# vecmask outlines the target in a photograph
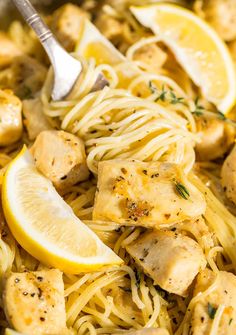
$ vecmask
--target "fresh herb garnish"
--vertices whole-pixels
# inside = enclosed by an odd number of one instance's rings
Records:
[[[153,84],[151,80],[149,82],[149,88],[151,92],[152,94],[153,92],[153,94],[157,92],[157,89]]]
[[[22,91],[20,95],[22,96],[20,97],[24,99],[28,99],[32,98],[32,91],[28,86],[24,85],[22,87]]]
[[[155,102],[156,100],[156,102],[160,100],[164,102],[165,100],[166,102],[166,97],[167,91],[165,89],[164,85],[162,85],[162,89],[159,95],[156,99]]]
[[[232,317],[229,321],[229,325],[232,323],[233,319]]]
[[[199,116],[203,115],[204,108],[203,106],[199,104],[199,97],[197,97],[194,102],[195,106],[194,112],[193,110],[192,113],[193,114],[197,116]]]
[[[190,194],[186,187],[182,184],[176,181],[174,181],[176,190],[180,196],[186,200],[188,200],[190,196]]]
[[[135,283],[138,289],[140,288],[141,276],[141,272],[137,269],[134,270],[136,279],[136,283]]]
[[[208,314],[211,319],[214,319],[217,309],[218,308],[213,307],[209,302],[208,304],[208,308],[207,306],[208,310]]]
[[[185,104],[183,105],[187,104],[184,102],[184,98],[182,97],[177,97],[172,89],[171,91],[170,89],[170,96],[171,98],[170,103],[175,105],[176,104]]]
[[[226,120],[226,117],[221,111],[217,110],[217,115],[220,120]]]
[[[158,93],[158,95],[156,99],[155,98],[155,102],[157,102],[160,100],[163,102],[169,100],[170,103],[174,105],[178,104],[182,104],[186,105],[186,104],[183,97],[177,97],[173,90],[173,89],[170,88],[168,91],[163,83],[162,87],[160,91],[158,91],[157,87],[153,85],[152,81],[149,81],[149,88],[152,94],[154,94]]]
[[[118,287],[123,290],[125,292],[131,292],[131,289],[129,288],[124,287],[120,286]]]

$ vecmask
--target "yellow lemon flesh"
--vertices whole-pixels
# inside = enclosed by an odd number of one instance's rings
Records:
[[[165,4],[155,4],[155,5],[136,7],[132,5],[131,11],[138,21],[144,26],[151,29],[154,34],[160,37],[165,44],[172,50],[177,60],[188,74],[195,84],[200,87],[203,95],[210,102],[214,103],[221,112],[227,113],[234,104],[236,99],[236,77],[233,62],[226,46],[214,30],[206,23],[190,11],[175,5]]]
[[[20,153],[12,162],[9,166],[3,179],[2,194],[2,203],[5,216],[10,229],[14,237],[25,250],[37,259],[49,266],[53,266],[67,273],[79,273],[85,271],[96,270],[106,265],[122,264],[122,260],[98,238],[96,234],[77,218],[70,207],[61,197],[57,192],[50,181],[35,169],[33,158],[25,146]]]
[[[79,55],[83,56],[86,59],[93,58],[96,60],[96,64],[108,64],[113,65],[118,64],[125,61],[125,57],[114,47],[112,43],[103,36],[99,31],[87,18],[84,22],[84,26],[81,35],[77,44],[76,51]]]

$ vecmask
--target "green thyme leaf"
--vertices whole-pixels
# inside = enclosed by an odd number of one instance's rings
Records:
[[[173,91],[174,90],[170,90],[171,101],[169,102],[172,104],[185,104],[184,99],[183,97],[177,97]]]
[[[186,200],[188,200],[190,196],[190,194],[186,187],[182,184],[178,182],[175,181],[175,186],[176,190],[180,196]]]
[[[198,116],[202,116],[203,114],[203,112],[201,111],[196,110],[192,112],[192,114]]]
[[[23,85],[21,89],[21,94],[20,94],[22,99],[28,99],[32,98],[32,91],[28,86],[24,85]]]
[[[192,112],[192,114],[196,115],[197,116],[202,116],[204,111],[204,107],[203,106],[199,104],[199,97],[196,97],[195,102],[194,100],[195,108]]]
[[[159,100],[164,101],[162,102],[166,101],[166,97],[167,91],[166,92],[165,88],[163,84],[162,89],[159,95],[156,99],[155,101],[157,102]]]
[[[218,109],[217,114],[218,118],[221,120],[226,120],[226,116],[220,111]]]
[[[209,302],[208,304],[208,308],[207,306],[208,310],[208,314],[211,319],[214,319],[217,309],[218,308],[213,307]]]
[[[119,286],[119,288],[123,290],[125,292],[131,292],[131,289],[126,287]]]
[[[156,93],[157,93],[157,89],[153,84],[151,80],[149,82],[149,88],[152,94],[153,92],[153,94]]]
[[[136,281],[135,285],[136,283],[137,288],[140,288],[141,277],[141,273],[138,269],[134,269],[136,270],[134,271],[135,273]]]

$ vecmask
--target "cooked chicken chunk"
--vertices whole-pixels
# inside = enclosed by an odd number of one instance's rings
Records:
[[[169,335],[169,333],[166,329],[160,328],[146,328],[136,331],[126,332],[127,335]],[[114,335],[116,335],[115,333]]]
[[[68,187],[73,185],[80,181],[87,180],[89,173],[86,163],[86,157],[84,145],[81,139],[69,133],[62,131],[50,130],[52,131],[44,131],[39,134],[31,149],[31,152],[35,160],[36,167],[48,178],[52,181],[54,185],[58,190],[62,191]]]
[[[9,322],[16,330],[25,334],[32,335],[61,334],[66,334],[66,318],[64,294],[64,286],[62,277],[62,273],[58,270],[46,270],[42,271],[17,273],[12,273],[7,280],[3,296],[5,312]]]
[[[20,100],[13,94],[11,90],[0,90],[0,142],[0,146],[3,146],[11,144],[17,141],[21,137],[22,131],[22,104]]]
[[[155,44],[151,44],[144,46],[136,51],[134,55],[134,60],[145,64],[153,71],[159,71],[160,69],[164,64],[167,59],[167,54],[160,48]]]
[[[43,112],[43,106],[41,100],[38,98],[35,99],[23,100],[23,114],[25,118],[24,124],[25,124],[28,134],[30,140],[34,140],[42,131],[47,130],[51,130],[53,129],[47,118]]]
[[[196,121],[198,134],[200,137],[200,143],[197,143],[196,148],[197,155],[200,160],[211,160],[222,157],[230,148],[233,145],[235,137],[235,127],[223,120],[221,120],[214,115],[211,116],[205,115],[201,116],[197,116]]]
[[[204,19],[210,23],[217,32],[222,39],[226,41],[230,41],[236,38],[236,11],[235,0],[195,0],[194,7],[197,13]]]
[[[204,269],[206,265],[206,261],[201,247],[191,238],[169,231],[154,231],[146,233],[126,247],[127,250],[135,260],[154,281],[157,284],[163,289],[169,292],[184,296],[187,294],[188,288],[200,270]]]
[[[152,162],[139,162],[115,160],[100,162],[98,168],[98,189],[96,194],[93,215],[93,220],[112,221],[129,225],[138,225],[150,227],[157,226],[163,223],[173,223],[196,217],[204,213],[206,205],[205,200],[201,193],[189,182],[177,165],[168,163]]]
[[[236,144],[233,149],[224,162],[221,173],[222,181],[222,185],[226,195],[229,200],[236,204]]]
[[[20,56],[15,58],[13,63],[12,63],[11,67],[5,70],[0,73],[0,87],[7,87],[13,90],[16,95],[23,99],[32,97],[34,94],[40,90],[45,80],[47,71],[46,67],[45,67],[36,60],[30,57],[23,55],[25,56]]]
[[[219,327],[217,330],[217,335],[232,335],[236,334],[236,276],[229,272],[220,271],[217,279],[215,274],[210,269],[206,269],[198,275],[196,285],[194,292],[194,296],[207,290],[214,282],[216,280],[216,288],[206,296],[200,298],[194,306],[191,322],[191,335],[209,335],[215,315],[220,305],[223,306],[223,312],[220,318]]]
[[[126,312],[128,317],[133,318],[138,321],[142,316],[142,312],[141,311],[134,302],[132,297],[132,293],[125,290],[125,287],[115,286],[117,287],[112,288],[112,295],[114,298],[114,302],[116,306],[125,306]],[[111,288],[109,286],[107,290],[106,289],[106,294],[110,294],[109,290],[111,290]]]
[[[121,37],[123,33],[123,26],[121,22],[105,13],[100,13],[100,15],[96,18],[95,23],[97,27],[106,38],[110,40],[113,40]]]
[[[17,47],[8,37],[4,32],[0,32],[0,68],[6,67],[6,66],[10,65],[14,58],[20,55],[21,55],[22,52]]]
[[[214,246],[213,237],[213,233],[209,231],[209,228],[206,223],[203,217],[201,216],[197,218],[196,219],[183,221],[184,222],[179,222],[173,226],[172,225],[172,230],[176,230],[174,231],[179,232],[188,236],[194,236],[197,241],[203,250],[210,250],[208,249]]]
[[[72,4],[66,4],[55,11],[51,19],[49,24],[51,28],[62,45],[69,51],[73,51],[82,31],[83,24],[82,23],[84,19],[89,15],[78,7]]]

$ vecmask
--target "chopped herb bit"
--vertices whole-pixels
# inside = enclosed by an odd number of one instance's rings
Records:
[[[203,115],[204,108],[203,106],[199,104],[199,97],[197,97],[194,102],[195,104],[195,108],[192,112],[192,114],[195,114],[193,115],[199,116]]]
[[[170,103],[173,104],[185,104],[184,99],[183,97],[177,97],[173,91],[172,89],[170,92],[171,99]]]
[[[208,314],[211,319],[214,319],[217,309],[218,308],[213,307],[209,302],[208,304]]]
[[[119,286],[119,288],[126,292],[131,292],[131,289],[126,287]]]
[[[159,100],[164,101],[162,102],[166,101],[166,97],[167,91],[166,92],[165,88],[163,84],[162,89],[159,95],[156,99],[155,101],[157,102]]]
[[[141,274],[139,270],[135,269],[134,273],[135,271],[136,282],[137,283],[135,283],[138,289],[140,288]]]
[[[218,118],[221,120],[226,120],[226,116],[220,111],[218,109],[217,114]]]
[[[153,94],[157,92],[157,89],[153,84],[151,80],[149,82],[149,88],[151,92],[152,94],[153,92]]]
[[[229,325],[232,323],[233,319],[232,317],[229,321]]]
[[[22,86],[21,98],[28,99],[32,98],[33,97],[32,92],[32,91],[29,87],[24,85],[25,86]]]
[[[198,116],[202,116],[203,114],[203,112],[195,110],[195,111],[192,112],[193,115]]]
[[[176,190],[180,196],[186,200],[188,200],[190,196],[190,193],[189,192],[184,185],[180,183],[175,181],[175,186]]]
[[[128,171],[124,168],[121,168],[121,172],[124,174],[128,173],[126,172]]]

